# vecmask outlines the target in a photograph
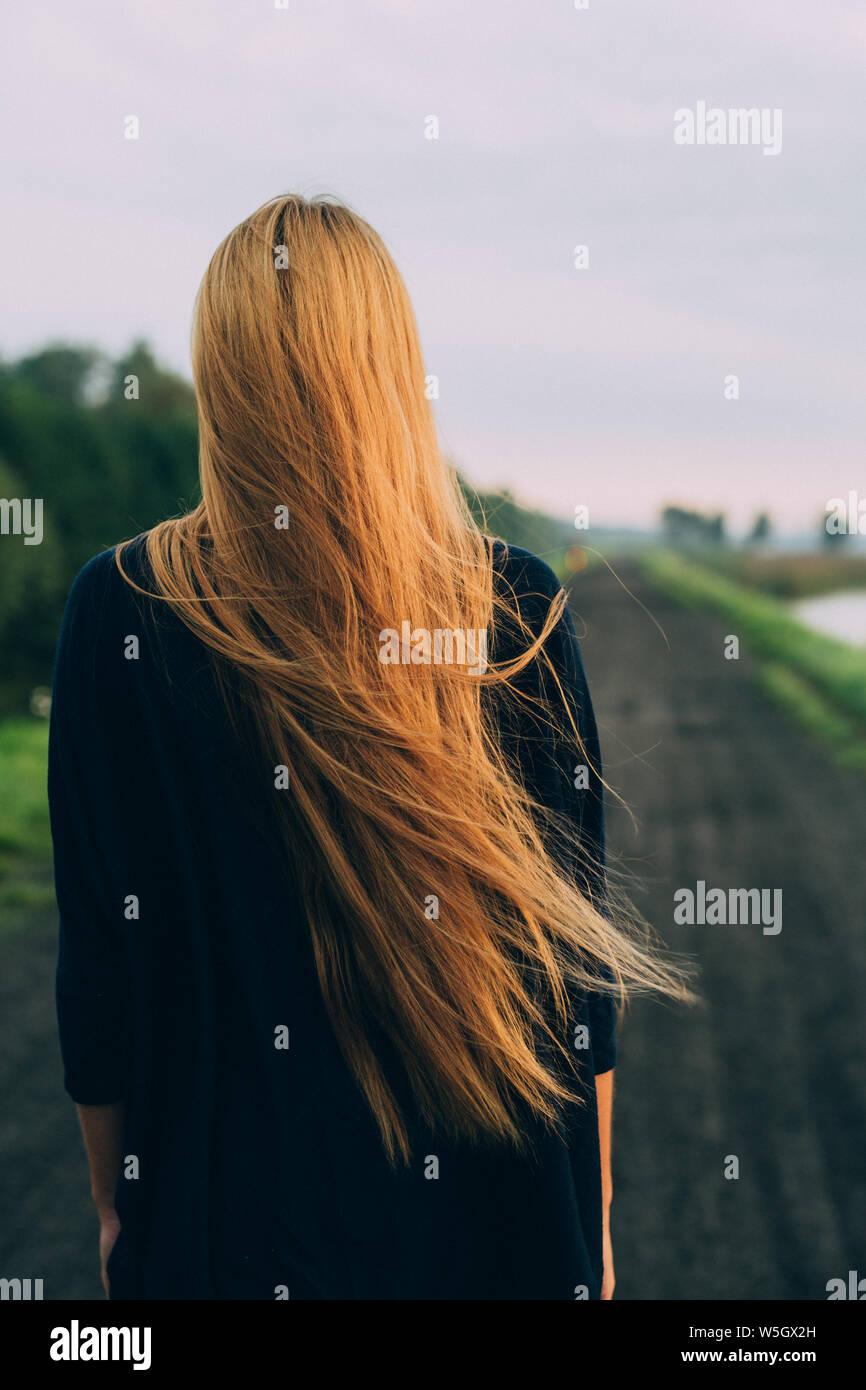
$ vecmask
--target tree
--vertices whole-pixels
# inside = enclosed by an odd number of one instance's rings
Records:
[[[48,346],[37,353],[19,360],[12,369],[12,375],[18,381],[31,387],[42,396],[57,402],[82,405],[86,402],[88,384],[97,365],[104,360],[103,355],[95,348],[57,343]]]
[[[683,546],[723,545],[725,538],[725,521],[723,512],[710,517],[694,511],[675,506],[667,506],[662,513],[662,527],[669,542],[674,545]]]
[[[760,544],[766,541],[771,532],[771,522],[768,513],[764,512],[760,512],[756,516],[750,533],[748,539],[748,543],[755,544]]]
[[[149,344],[139,339],[114,365],[109,378],[108,401],[109,406],[129,409],[136,407],[139,413],[163,420],[171,416],[181,415],[189,419],[196,419],[195,395],[191,384],[175,373],[158,366]],[[130,378],[135,378],[135,397],[130,394],[133,388]]]

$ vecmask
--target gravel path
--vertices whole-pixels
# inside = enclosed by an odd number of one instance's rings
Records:
[[[614,1232],[619,1297],[641,1299],[825,1299],[827,1279],[866,1268],[866,1104],[864,1014],[866,974],[864,811],[866,782],[835,767],[823,750],[807,742],[754,687],[749,656],[725,661],[723,620],[674,605],[650,589],[630,565],[616,571],[635,599],[605,570],[592,570],[573,584],[572,599],[601,732],[606,775],[640,822],[637,837],[625,811],[611,802],[608,829],[610,846],[635,885],[632,898],[672,950],[691,952],[700,963],[703,1007],[688,1010],[641,1001],[631,1007],[622,1026],[615,1127]],[[709,887],[782,889],[782,931],[766,936],[759,925],[674,925],[674,892],[700,880]],[[739,1158],[739,1179],[724,1178],[727,1155]],[[669,647],[639,603],[646,605],[667,636]]]

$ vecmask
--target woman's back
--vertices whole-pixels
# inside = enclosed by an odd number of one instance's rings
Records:
[[[377,1125],[345,1059],[324,1004],[297,879],[300,867],[308,889],[325,867],[292,858],[278,832],[274,800],[293,790],[233,722],[208,649],[168,607],[140,595],[119,573],[111,550],[85,566],[70,597],[56,667],[49,777],[61,930],[58,1005],[68,1092],[82,1105],[125,1101],[124,1165],[116,1199],[122,1230],[109,1266],[113,1298],[597,1298],[602,1274],[599,1153],[593,1077],[615,1062],[611,996],[573,996],[565,1046],[576,1046],[583,1103],[566,1107],[562,1137],[526,1115],[535,1153],[522,1156],[504,1142],[460,1142],[424,1123],[403,1065],[384,1028],[376,1029],[375,1050],[406,1119],[412,1158],[405,1168],[388,1163]],[[588,786],[552,727],[498,689],[487,692],[505,749],[529,790],[554,816],[568,818],[588,863],[601,857],[603,830],[596,729],[571,620],[566,614],[545,643],[587,753]],[[494,546],[494,586],[519,601],[521,615],[538,634],[559,586],[550,568],[527,552]],[[123,554],[126,572],[146,591],[153,586],[141,540]],[[513,682],[530,696],[542,690],[541,667],[534,661]],[[433,884],[417,911],[433,919],[442,885]],[[508,657],[508,635],[501,631],[493,657]],[[597,894],[588,870],[580,887]]]

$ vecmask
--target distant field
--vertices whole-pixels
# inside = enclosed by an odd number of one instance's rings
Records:
[[[50,855],[50,840],[46,783],[48,732],[47,720],[16,719],[0,722],[0,907],[27,906],[51,899],[51,891],[45,880],[45,871]]]
[[[663,592],[687,606],[705,607],[722,615],[736,634],[760,662],[756,679],[806,731],[829,744],[841,762],[866,769],[866,651],[807,628],[793,617],[780,598],[729,578],[729,565],[718,559],[704,564],[669,550],[646,551],[641,559],[645,575]],[[800,589],[800,593],[831,592],[830,574],[834,572],[830,567],[821,579],[824,589]],[[808,582],[819,582],[818,566]],[[812,558],[820,562],[824,557],[799,557],[798,562]],[[792,570],[787,582],[796,583]]]
[[[737,582],[781,599],[794,599],[825,595],[842,590],[866,587],[866,556],[831,552],[792,554],[773,554],[752,550],[734,551],[708,549],[693,557],[699,563]]]

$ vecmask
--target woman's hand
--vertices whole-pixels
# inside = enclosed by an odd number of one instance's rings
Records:
[[[603,1277],[601,1291],[601,1300],[610,1300],[613,1296],[615,1285],[615,1279],[612,1244],[610,1228],[610,1205],[605,1205],[603,1220]]]
[[[110,1296],[106,1265],[120,1230],[120,1223],[115,1208],[115,1195],[122,1167],[122,1139],[124,1120],[124,1103],[118,1102],[96,1105],[85,1105],[78,1103],[77,1107],[89,1163],[91,1182],[91,1193],[100,1223],[100,1235],[99,1246],[102,1280],[108,1298]]]
[[[120,1222],[113,1208],[99,1211],[100,1229],[99,1248],[102,1282],[106,1293],[106,1297],[110,1299],[110,1290],[107,1272],[107,1263],[121,1228]]]
[[[599,1143],[603,1229],[603,1276],[601,1294],[601,1300],[612,1300],[615,1284],[612,1245],[610,1229],[610,1215],[612,1199],[611,1144],[614,1074],[613,1069],[596,1076],[596,1086],[599,1132]]]

